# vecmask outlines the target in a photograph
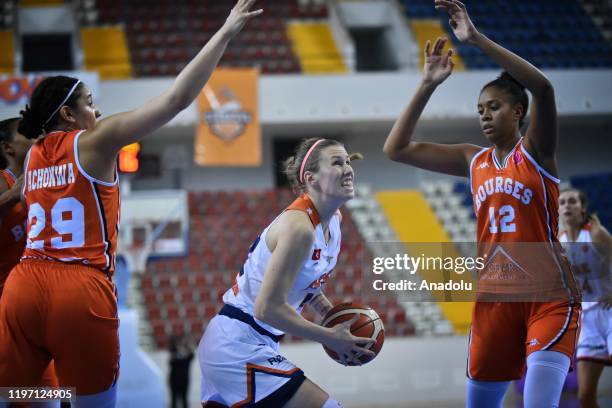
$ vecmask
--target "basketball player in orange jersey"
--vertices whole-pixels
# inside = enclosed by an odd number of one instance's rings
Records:
[[[23,170],[23,162],[27,152],[33,142],[17,132],[19,117],[0,121],[0,158],[4,159],[7,165],[0,173],[0,222],[0,248],[2,248],[2,256],[0,260],[0,298],[1,298],[5,282],[11,269],[19,263],[26,243],[25,227],[26,221],[26,212],[21,200],[21,183],[16,181],[21,180]],[[45,371],[42,380],[42,385],[55,387],[59,385],[52,361]]]
[[[199,361],[202,374],[201,400],[204,407],[340,408],[340,404],[304,375],[301,370],[279,353],[279,340],[285,332],[321,343],[334,350],[348,363],[361,364],[353,353],[361,353],[373,357],[373,352],[365,348],[373,343],[371,339],[352,336],[349,328],[356,319],[328,328],[308,321],[299,314],[307,303],[322,317],[333,307],[323,293],[324,284],[330,277],[338,259],[341,244],[340,215],[339,208],[354,196],[353,173],[349,156],[341,143],[331,139],[307,139],[299,145],[295,154],[284,163],[284,170],[292,185],[301,195],[280,214],[259,236],[252,245],[234,285],[223,296],[224,307],[209,323],[199,345]]]
[[[0,157],[6,164],[2,167],[0,181],[0,246],[2,250],[2,258],[0,258],[0,296],[1,296],[5,280],[13,266],[18,263],[25,245],[25,224],[26,216],[25,209],[20,201],[21,195],[19,179],[23,172],[23,160],[33,141],[16,132],[20,118],[12,118],[0,121]]]
[[[526,61],[487,38],[475,28],[469,17],[464,4],[459,1],[435,0],[435,8],[449,13],[451,27],[458,40],[476,46],[508,71],[482,88],[477,106],[481,127],[486,138],[493,146],[488,148],[467,144],[449,145],[411,141],[418,120],[432,93],[451,73],[453,68],[452,51],[442,52],[446,39],[438,38],[432,47],[428,41],[425,47],[425,62],[423,79],[411,101],[394,125],[384,145],[384,152],[393,160],[426,169],[456,176],[469,177],[477,216],[477,241],[485,246],[497,243],[528,242],[556,243],[558,211],[557,206],[558,191],[557,164],[555,156],[557,140],[557,120],[553,85],[539,70]],[[500,407],[510,381],[521,378],[527,364],[528,369],[524,394],[524,407],[537,408],[557,406],[565,378],[574,356],[580,310],[579,296],[569,268],[556,268],[555,272],[566,297],[554,302],[476,302],[473,311],[468,360],[467,407]],[[530,124],[523,138],[519,128],[527,112],[528,98],[523,86],[531,92],[533,101]]]
[[[21,261],[9,274],[0,303],[0,383],[4,386],[39,386],[44,369],[53,358],[60,385],[77,388],[73,407],[111,407],[115,405],[119,357],[117,301],[111,277],[114,269],[119,210],[119,193],[116,164],[117,154],[122,147],[137,141],[165,124],[194,100],[212,73],[230,40],[238,33],[249,19],[261,14],[263,10],[249,11],[255,0],[239,0],[220,29],[177,77],[173,84],[162,94],[136,109],[98,121],[100,113],[93,104],[91,92],[79,80],[62,76],[46,78],[34,90],[30,104],[23,112],[18,132],[31,139],[44,135],[31,148],[25,160],[23,186],[28,215],[26,248]]]
[[[612,281],[611,270],[612,236],[601,224],[596,215],[588,213],[587,197],[582,191],[575,189],[568,189],[561,192],[559,199],[559,210],[564,228],[558,239],[565,245],[566,252],[576,271],[576,277],[583,294],[582,309],[583,307],[582,324],[576,355],[578,370],[578,392],[582,408],[597,408],[597,386],[604,367],[612,365]]]

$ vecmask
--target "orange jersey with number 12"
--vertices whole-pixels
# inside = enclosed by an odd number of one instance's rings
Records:
[[[575,283],[566,259],[561,254],[561,248],[557,238],[558,226],[558,214],[559,180],[541,167],[525,148],[521,138],[501,163],[495,155],[494,147],[484,148],[473,157],[470,166],[470,176],[471,188],[477,220],[477,240],[481,250],[488,255],[491,262],[500,249],[494,244],[503,244],[504,255],[517,264],[519,270],[523,270],[527,275],[538,276],[533,282],[538,282],[540,287],[532,287],[531,290],[552,290],[560,284],[565,288],[575,290]]]
[[[28,208],[27,237],[26,248],[22,258],[50,259],[62,262],[79,263],[94,267],[110,274],[114,271],[117,234],[119,220],[120,200],[117,175],[112,183],[100,181],[87,174],[79,162],[78,149],[78,139],[83,131],[52,132],[34,144],[28,154],[24,168],[24,194]]]
[[[547,172],[529,155],[521,139],[501,164],[495,155],[493,147],[484,149],[477,153],[472,160],[470,168],[471,187],[477,221],[477,242],[557,242],[559,180]]]

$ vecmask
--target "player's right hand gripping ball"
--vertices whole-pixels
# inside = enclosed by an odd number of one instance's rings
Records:
[[[367,348],[375,353],[374,357],[370,357],[357,352],[356,356],[362,364],[367,363],[375,358],[382,348],[384,341],[384,326],[381,319],[374,309],[368,306],[361,304],[348,302],[337,305],[330,310],[323,319],[322,326],[327,327],[332,327],[340,323],[350,320],[357,314],[360,316],[352,325],[350,329],[353,335],[359,337],[368,337],[375,340],[375,342]],[[325,351],[329,356],[340,364],[344,364],[340,359],[337,353],[323,345]],[[347,365],[357,365],[352,362]]]

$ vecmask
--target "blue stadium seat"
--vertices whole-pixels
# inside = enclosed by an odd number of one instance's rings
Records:
[[[612,48],[595,25],[578,0],[537,1],[525,0],[464,0],[475,23],[483,32],[493,40],[529,59],[538,66],[544,68],[600,68],[612,66]],[[402,0],[408,18],[440,18],[447,31],[451,32],[445,15],[435,10],[430,0]],[[496,68],[495,64],[485,60],[484,56],[471,48],[459,45],[459,52],[469,69],[483,69]]]

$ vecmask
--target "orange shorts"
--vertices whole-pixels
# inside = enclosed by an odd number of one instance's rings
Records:
[[[484,381],[506,381],[520,379],[524,375],[526,358],[535,351],[548,350],[561,352],[570,358],[573,366],[574,355],[579,334],[581,307],[580,302],[572,303],[568,302],[476,302],[473,310],[469,344],[467,373],[469,378]]]
[[[13,269],[6,282],[0,304],[0,385],[20,387],[44,385],[44,372],[53,358],[60,387],[75,387],[78,395],[95,394],[109,389],[117,381],[119,368],[119,350],[117,305],[113,282],[102,272],[87,266],[39,260],[24,260]]]

